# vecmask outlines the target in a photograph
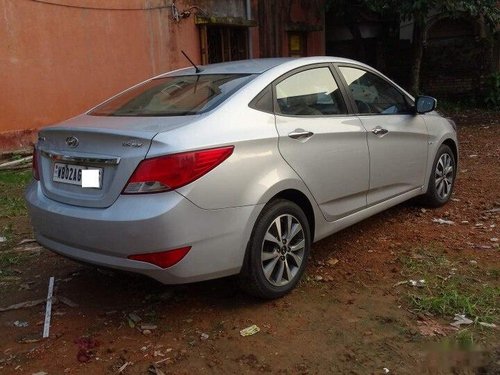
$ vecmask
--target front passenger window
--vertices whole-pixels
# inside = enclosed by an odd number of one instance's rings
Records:
[[[297,73],[285,79],[276,85],[276,96],[278,104],[278,112],[283,115],[306,116],[314,116],[344,114],[346,113],[346,108],[340,91],[329,68],[325,67],[315,68]]]
[[[345,79],[358,108],[358,113],[365,114],[373,113],[374,114],[394,114],[409,113],[410,107],[404,95],[391,84],[374,74],[361,69],[349,67],[340,67],[340,70]]]

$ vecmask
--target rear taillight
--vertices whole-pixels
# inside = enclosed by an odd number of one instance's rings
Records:
[[[129,180],[122,194],[153,193],[167,191],[181,187],[190,183],[204,175],[228,158],[233,153],[234,146],[195,151],[175,154],[143,160],[138,166]]]
[[[128,259],[145,262],[153,264],[162,268],[167,268],[172,266],[181,261],[190,250],[191,248],[190,246],[161,252],[153,253],[140,254],[132,255],[128,256]]]
[[[35,180],[39,180],[40,178],[39,174],[38,157],[38,152],[35,146],[33,151],[32,168],[32,173],[33,177]]]

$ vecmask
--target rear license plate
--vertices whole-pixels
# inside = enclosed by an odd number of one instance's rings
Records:
[[[54,166],[53,181],[56,182],[82,186],[82,170],[99,170],[99,179],[98,188],[102,188],[102,168],[97,168],[78,165],[74,165],[61,163],[55,163]]]

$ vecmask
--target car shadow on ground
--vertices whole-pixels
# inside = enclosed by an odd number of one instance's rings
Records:
[[[146,276],[124,272],[87,266],[78,264],[78,270],[74,271],[59,288],[58,292],[69,298],[82,307],[93,308],[98,308],[104,311],[109,310],[120,310],[144,308],[156,306],[181,304],[185,302],[209,305],[215,304],[220,307],[224,307],[232,309],[264,303],[265,301],[255,298],[244,293],[239,289],[237,276],[195,283],[178,285],[164,285],[157,281]]]
[[[234,276],[201,282],[178,285],[164,285],[146,276],[109,269],[104,269],[78,263],[68,260],[63,260],[72,266],[71,271],[64,276],[60,275],[59,279],[58,292],[77,303],[81,307],[98,308],[102,311],[146,308],[154,305],[160,307],[186,303],[208,306],[216,305],[220,308],[233,310],[249,306],[265,304],[269,301],[253,297],[243,292],[239,287],[238,276]],[[415,212],[419,210],[413,201],[392,208],[320,241],[313,245],[305,278],[309,274],[313,274],[315,265],[324,262],[333,257],[344,257],[353,256],[353,239],[361,239],[370,240],[390,221],[400,220],[404,214]]]

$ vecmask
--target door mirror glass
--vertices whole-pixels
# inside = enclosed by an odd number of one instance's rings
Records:
[[[416,112],[420,114],[422,114],[427,113],[432,111],[436,108],[437,104],[437,100],[435,98],[428,96],[418,96],[416,100]]]

